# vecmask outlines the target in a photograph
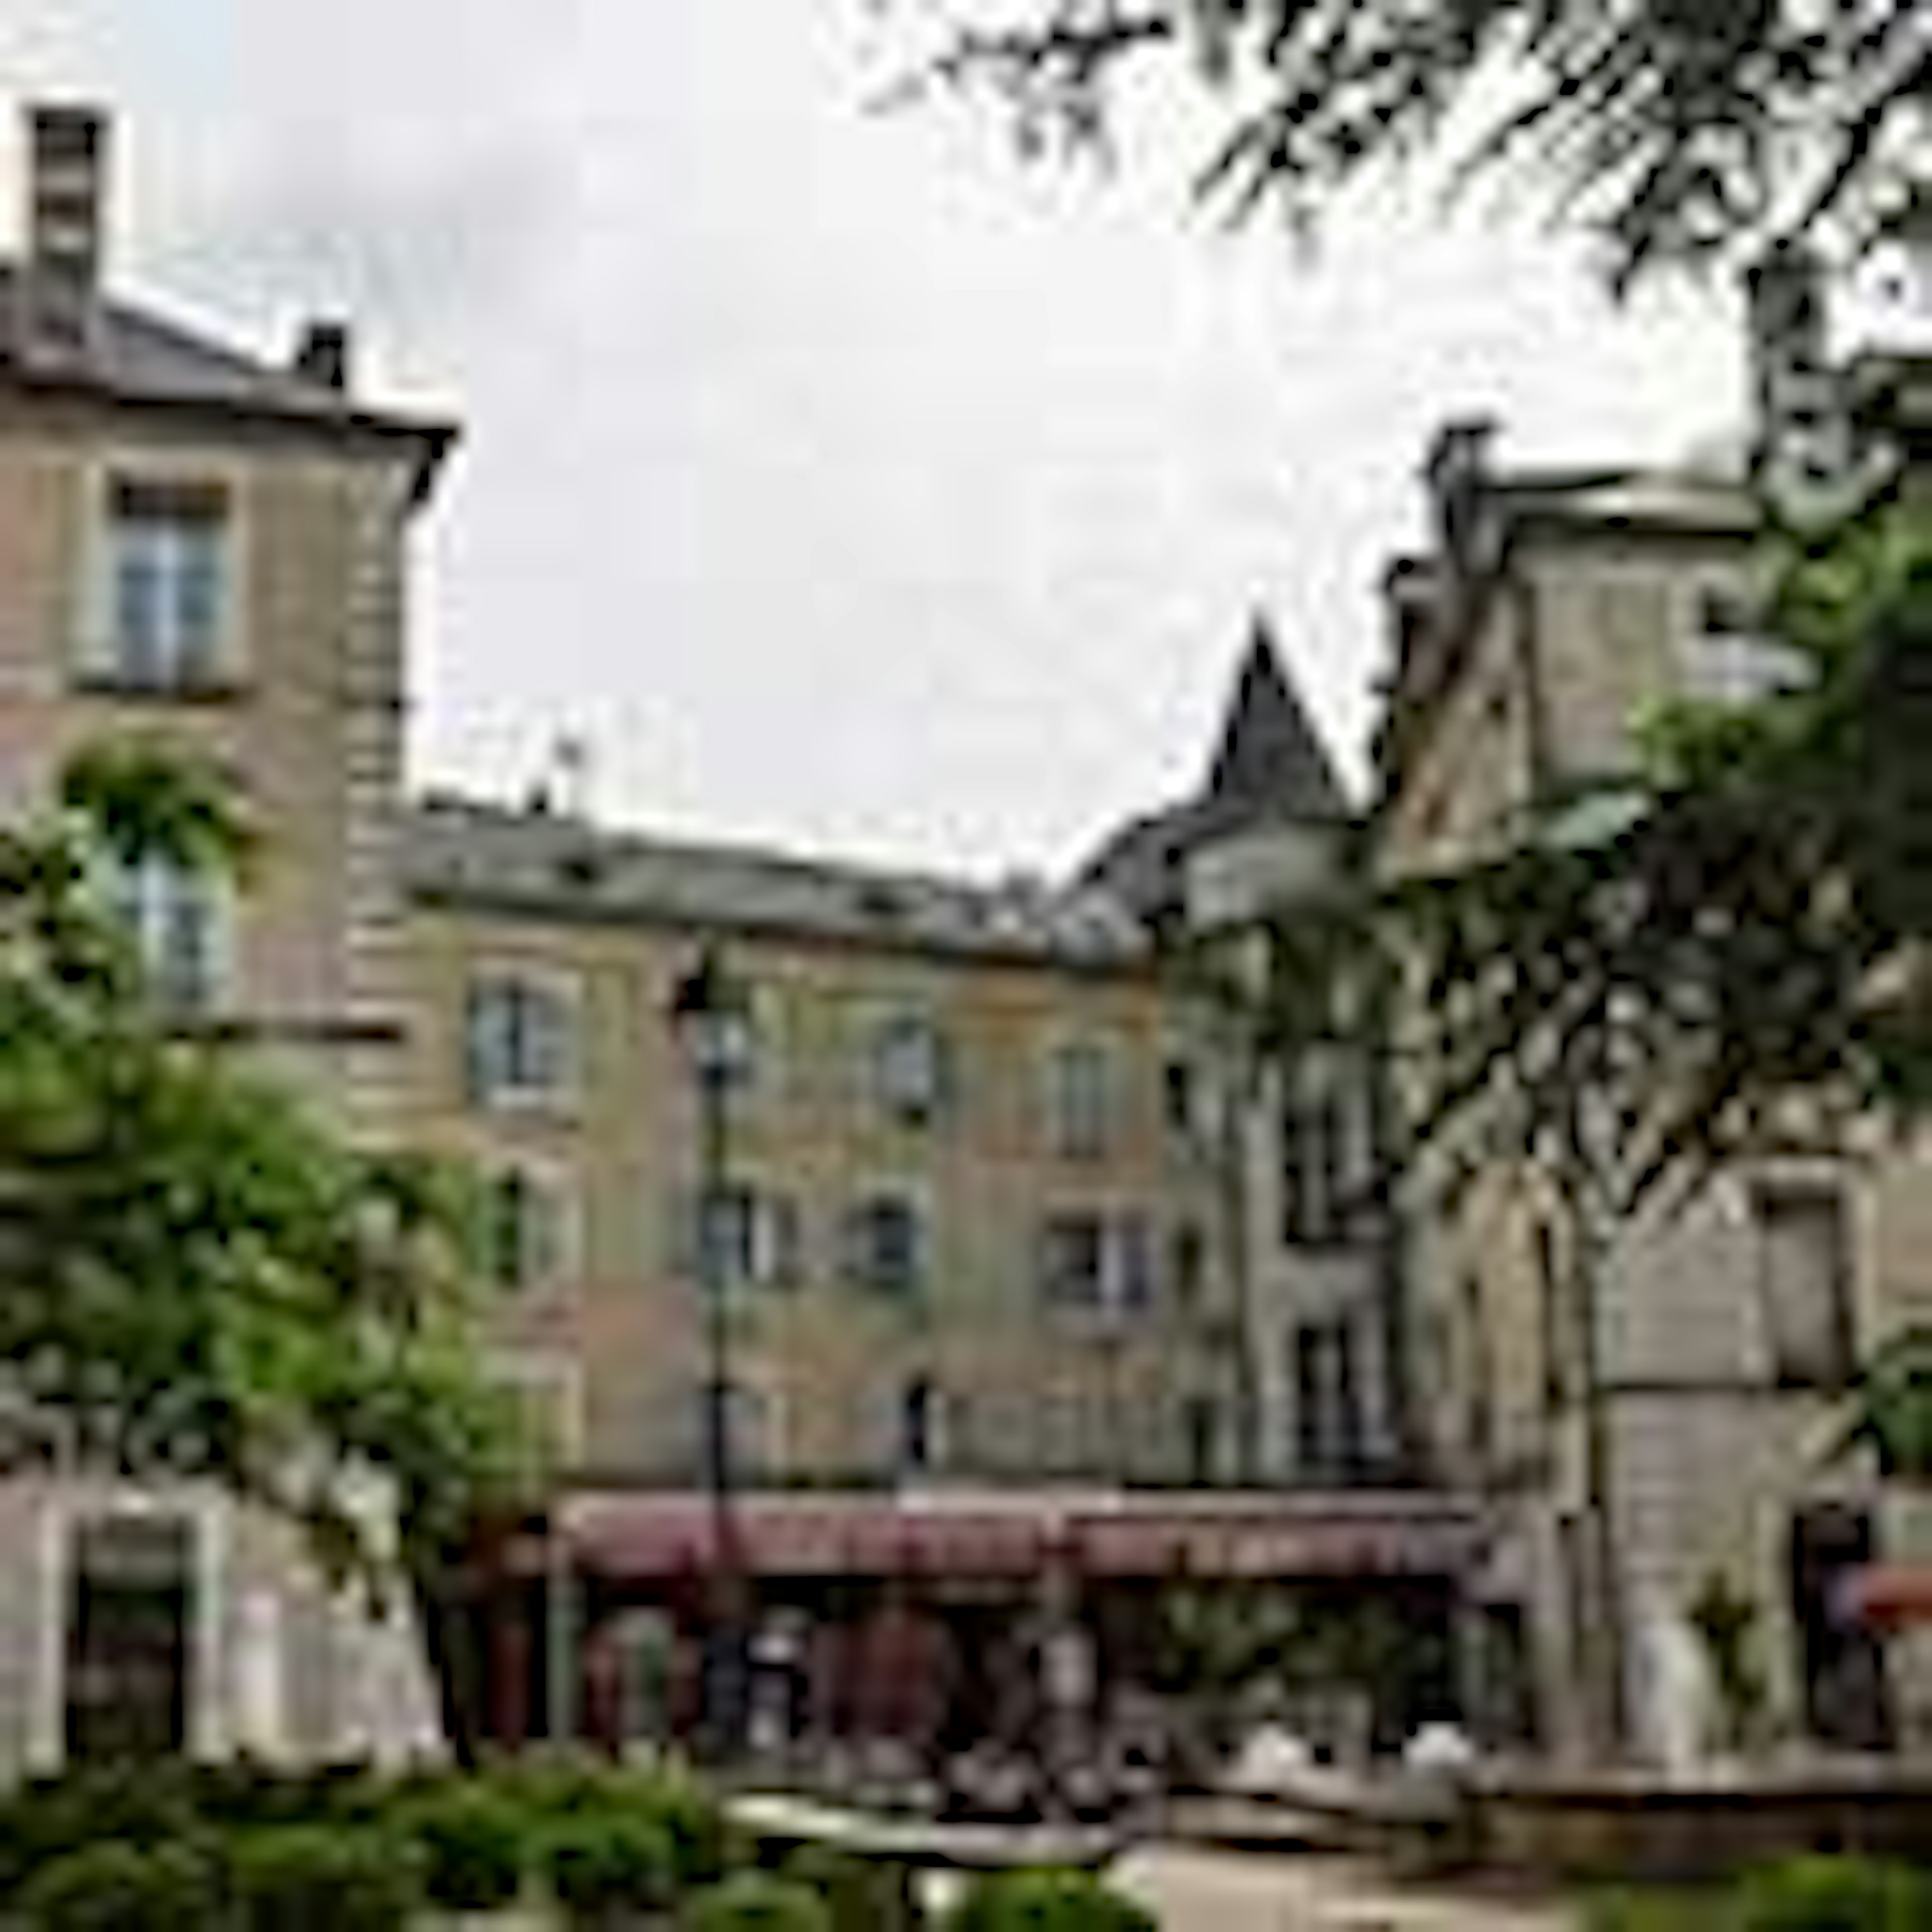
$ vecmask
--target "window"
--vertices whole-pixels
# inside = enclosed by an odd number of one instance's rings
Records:
[[[1850,1266],[1842,1195],[1834,1188],[1760,1190],[1755,1203],[1761,1240],[1760,1283],[1773,1372],[1781,1385],[1843,1388],[1854,1371],[1856,1350],[1850,1299]]]
[[[908,1383],[902,1393],[898,1463],[903,1470],[913,1472],[928,1472],[944,1466],[947,1456],[946,1400],[942,1391],[931,1381],[922,1376]]]
[[[1697,603],[1698,628],[1685,643],[1684,676],[1690,695],[1707,701],[1733,705],[1749,704],[1778,691],[1802,687],[1808,670],[1802,656],[1765,634],[1762,617],[1747,598],[1731,588],[1710,587],[1702,592]]]
[[[110,862],[104,870],[106,902],[132,937],[152,998],[171,1012],[190,1015],[207,1012],[223,1003],[232,966],[232,884],[224,874],[206,867],[183,866],[156,854],[130,861]]]
[[[1292,1342],[1297,1456],[1302,1472],[1318,1478],[1345,1478],[1358,1469],[1363,1458],[1364,1431],[1355,1336],[1350,1322],[1341,1321],[1306,1324],[1295,1330]]]
[[[1480,1282],[1473,1276],[1464,1278],[1460,1296],[1459,1319],[1461,1361],[1459,1364],[1463,1408],[1464,1447],[1477,1455],[1486,1454],[1492,1444],[1493,1432],[1493,1376],[1484,1298]]]
[[[1112,1087],[1110,1055],[1097,1042],[1082,1042],[1061,1047],[1052,1055],[1049,1069],[1050,1138],[1054,1153],[1068,1159],[1095,1159],[1105,1154],[1109,1144]]]
[[[152,692],[190,691],[214,682],[224,668],[230,598],[229,523],[226,495],[218,486],[121,481],[111,488],[107,520],[106,639],[102,672],[118,686]]]
[[[1154,1245],[1147,1217],[1136,1210],[1110,1216],[1092,1211],[1052,1215],[1042,1226],[1040,1292],[1047,1306],[1114,1313],[1138,1312],[1151,1306],[1155,1299]]]
[[[1214,1092],[1205,1070],[1197,1060],[1178,1054],[1168,1060],[1162,1070],[1162,1100],[1164,1121],[1171,1144],[1184,1154],[1198,1155],[1212,1152],[1216,1134]]]
[[[566,1218],[562,1190],[524,1168],[506,1168],[486,1183],[482,1206],[482,1268],[488,1280],[501,1288],[519,1293],[554,1283],[566,1268]]]
[[[1282,1170],[1282,1238],[1286,1244],[1330,1243],[1346,1238],[1348,1231],[1348,1148],[1349,1115],[1343,1094],[1325,1078],[1316,1084],[1295,1082],[1291,1075],[1280,1122]]]
[[[1547,1222],[1539,1222],[1534,1231],[1534,1258],[1541,1328],[1544,1393],[1546,1408],[1554,1412],[1570,1399],[1575,1341],[1570,1330],[1569,1298],[1558,1268],[1553,1230]]]
[[[1220,1460],[1220,1419],[1219,1404],[1210,1396],[1196,1395],[1185,1398],[1182,1406],[1181,1419],[1187,1478],[1190,1484],[1200,1486],[1214,1481]]]
[[[938,1118],[944,1105],[946,1060],[943,1041],[934,1024],[922,1015],[901,1013],[880,1028],[873,1046],[873,1071],[877,1101],[886,1118],[906,1127],[929,1125]]]
[[[1206,1282],[1206,1241],[1199,1223],[1184,1220],[1172,1231],[1170,1265],[1172,1291],[1176,1303],[1184,1308],[1191,1308],[1200,1300]]]
[[[1106,1285],[1109,1304],[1124,1311],[1140,1312],[1150,1307],[1154,1299],[1154,1244],[1146,1216],[1136,1211],[1120,1216],[1112,1226],[1111,1266]]]
[[[698,1261],[700,1281],[721,1288],[788,1287],[796,1284],[800,1276],[800,1236],[796,1204],[788,1197],[741,1184],[728,1184],[710,1196],[708,1214],[700,1209]]]
[[[582,1370],[578,1363],[568,1355],[545,1350],[503,1349],[489,1352],[482,1364],[489,1380],[511,1400],[521,1426],[520,1446],[528,1450],[538,1472],[550,1475],[580,1460],[583,1443],[584,1392]]]
[[[1104,1298],[1106,1239],[1106,1222],[1097,1214],[1074,1213],[1050,1216],[1042,1228],[1041,1252],[1041,1287],[1042,1299],[1050,1305],[1067,1307],[1099,1307]]]
[[[733,1479],[769,1478],[779,1472],[783,1459],[783,1409],[780,1397],[775,1391],[750,1381],[734,1381],[724,1385],[721,1394],[728,1471]],[[711,1438],[715,1412],[713,1384],[700,1384],[696,1390],[694,1406],[698,1470],[706,1471],[713,1451]]]
[[[468,1093],[472,1102],[482,1106],[524,1102],[557,1102],[565,1096],[571,1076],[571,1004],[559,986],[527,976],[508,973],[486,974],[472,981],[467,994],[466,1016],[466,1070]]]
[[[64,1731],[67,1754],[75,1762],[124,1762],[179,1754],[189,1743],[190,1649],[201,1606],[195,1600],[195,1526],[180,1516],[108,1516],[76,1522],[72,1527],[65,1630]]]
[[[899,1195],[881,1194],[863,1200],[854,1207],[848,1220],[848,1274],[855,1284],[878,1293],[910,1296],[923,1288],[927,1273],[926,1220],[918,1203]]]

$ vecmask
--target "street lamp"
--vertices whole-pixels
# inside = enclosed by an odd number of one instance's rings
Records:
[[[703,1309],[706,1354],[702,1466],[711,1520],[711,1554],[703,1679],[704,1732],[706,1748],[722,1757],[735,1755],[745,1736],[748,1696],[748,1641],[733,1498],[729,1299],[732,1263],[725,1248],[728,1105],[730,1089],[747,1070],[751,1044],[748,1011],[742,992],[728,977],[717,949],[708,943],[674,988],[668,1016],[673,1030],[690,1062],[698,1106],[700,1181],[697,1207],[697,1268]]]

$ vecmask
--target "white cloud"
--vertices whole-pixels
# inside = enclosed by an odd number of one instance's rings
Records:
[[[128,126],[130,259],[145,288],[184,287],[202,316],[232,312],[247,333],[352,296],[384,368],[460,398],[470,436],[430,526],[420,618],[422,753],[439,776],[514,784],[555,726],[590,724],[611,802],[659,821],[994,866],[1066,857],[1120,815],[1196,776],[1254,602],[1267,602],[1327,723],[1359,736],[1379,645],[1372,589],[1387,552],[1413,533],[1413,468],[1438,418],[1476,406],[1504,416],[1510,447],[1616,458],[1704,435],[1735,402],[1736,370],[1724,317],[1691,302],[1649,315],[1612,314],[1568,250],[1378,204],[1352,215],[1312,270],[1263,228],[1228,239],[1187,209],[1181,148],[1133,160],[1116,184],[1018,170],[1004,136],[982,122],[864,111],[878,75],[857,0],[9,0],[0,56],[34,41],[30,82],[111,88]]]

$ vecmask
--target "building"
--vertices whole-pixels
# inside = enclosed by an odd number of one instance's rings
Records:
[[[218,1021],[351,1120],[377,1128],[394,1097],[400,1032],[400,884],[394,846],[400,800],[405,552],[453,434],[446,425],[369,408],[355,395],[346,333],[314,324],[280,365],[245,357],[104,291],[109,126],[86,111],[43,108],[29,116],[25,250],[0,275],[0,802],[28,808],[75,747],[109,736],[165,740],[234,772],[273,860],[248,887],[146,864],[118,883],[163,993],[191,1024]],[[399,1690],[395,1648],[302,1570],[285,1532],[203,1491],[134,1486],[74,1469],[30,1421],[13,1432],[0,1498],[0,1773],[123,1741],[331,1749],[367,1740],[373,1715],[387,1709],[405,1730],[421,1696]]]
[[[502,1292],[490,1362],[528,1400],[551,1454],[552,1506],[478,1551],[474,1610],[494,1722],[508,1738],[603,1724],[614,1655],[622,1724],[676,1718],[676,1640],[713,1616],[705,1586],[730,1570],[796,1676],[806,1645],[844,1646],[830,1673],[832,1729],[907,1734],[940,1722],[917,1683],[940,1635],[967,1657],[1016,1661],[951,1698],[988,1726],[1042,1628],[1081,1611],[1099,1646],[1084,1668],[1094,1690],[1144,1672],[1166,1588],[1295,1582],[1342,1598],[1389,1591],[1439,1630],[1472,1526],[1456,1502],[1381,1480],[1394,1470],[1382,1223],[1334,1204],[1368,1127],[1339,1121],[1340,1077],[1272,1088],[1230,1006],[1186,970],[1198,955],[1250,975],[1268,905],[1346,862],[1354,834],[1333,776],[1270,649],[1257,640],[1201,791],[1114,839],[1080,880],[972,884],[596,828],[559,802],[518,811],[410,794],[401,754],[408,542],[454,433],[359,398],[346,330],[316,323],[278,364],[118,302],[105,285],[107,123],[91,112],[32,113],[26,252],[0,282],[0,803],[28,809],[76,746],[132,734],[211,756],[236,776],[265,850],[245,882],[141,868],[117,884],[163,995],[286,1073],[358,1134],[403,1138],[467,1157],[482,1179],[478,1256]],[[427,1690],[406,1628],[376,1630],[309,1574],[290,1534],[208,1492],[100,1480],[23,1427],[0,1492],[0,1772],[128,1744],[316,1754],[413,1739],[427,1722]],[[710,1108],[670,1022],[677,990],[709,954],[746,994],[736,1053]],[[734,1507],[720,1514],[704,1430],[718,1381]],[[1275,1137],[1294,1122],[1292,1192]]]
[[[1186,971],[1184,931],[1239,945],[1275,890],[1346,829],[1339,790],[1270,649],[1261,640],[1243,669],[1209,778],[1198,796],[1126,829],[1070,886],[1018,881],[987,886],[599,830],[543,800],[520,812],[433,798],[412,814],[407,869],[416,981],[412,1138],[463,1156],[486,1179],[491,1265],[505,1292],[497,1358],[547,1414],[565,1488],[543,1539],[514,1539],[478,1599],[496,1725],[510,1737],[572,1724],[579,1687],[557,1652],[616,1647],[634,1714],[667,1699],[665,1652],[705,1620],[700,1582],[722,1547],[705,1435],[711,1378],[698,1205],[706,1192],[700,1083],[673,1016],[695,961],[722,961],[747,1018],[715,1124],[716,1254],[726,1299],[731,1534],[777,1631],[840,1630],[862,1658],[874,1617],[914,1600],[950,1639],[975,1726],[994,1727],[1000,1655],[1036,1616],[1050,1579],[1100,1634],[1101,1676],[1124,1681],[1150,1670],[1158,1593],[1170,1581],[1300,1580],[1324,1589],[1400,1588],[1439,1624],[1468,1528],[1453,1505],[1418,1492],[1378,1489],[1380,1320],[1372,1274],[1335,1283],[1312,1264],[1299,1304],[1285,1300],[1279,1237],[1262,1276],[1249,1267],[1246,1170],[1258,1162],[1250,1060],[1236,1051],[1224,1006]],[[1294,1338],[1352,1325],[1363,1335],[1316,1380]],[[826,1720],[866,1730],[862,1709]]]
[[[1828,1746],[1867,1748],[1926,1734],[1924,1658],[1896,1647],[1890,1658],[1841,1610],[1844,1572],[1923,1546],[1927,1525],[1895,1486],[1827,1452],[1855,1364],[1896,1328],[1927,1312],[1922,1151],[1862,1163],[1772,1160],[1720,1177],[1688,1210],[1658,1208],[1613,1226],[1583,1226],[1538,1172],[1493,1162],[1450,1214],[1424,1198],[1412,1204],[1410,1338],[1418,1418],[1440,1478],[1486,1498],[1495,1536],[1486,1564],[1471,1579],[1470,1666],[1478,1709],[1499,1737],[1522,1738],[1538,1724],[1553,1749],[1577,1756],[1661,1748],[1655,1661],[1714,1578],[1756,1610],[1775,1717],[1786,1734]],[[1646,700],[1679,692],[1728,700],[1756,694],[1790,669],[1751,628],[1758,516],[1738,458],[1668,470],[1534,472],[1497,460],[1492,424],[1455,424],[1441,434],[1426,469],[1434,530],[1427,553],[1397,562],[1387,581],[1394,669],[1382,740],[1375,850],[1387,876],[1445,866],[1496,848],[1522,806],[1570,779],[1615,773],[1628,758],[1630,724]],[[1758,346],[1772,476],[1796,464],[1814,490],[1836,488],[1844,459],[1820,457],[1816,344],[1770,334]],[[1868,360],[1840,394],[1899,395],[1898,366]],[[1778,440],[1786,404],[1804,434]],[[1822,321],[1801,307],[1799,326],[1815,336]]]
[[[1313,1487],[1384,1484],[1415,1475],[1404,1415],[1400,1294],[1394,1221],[1382,1201],[1375,1067],[1342,1036],[1288,1063],[1265,1036],[1272,932],[1276,922],[1358,876],[1364,831],[1263,623],[1258,620],[1208,772],[1196,794],[1128,827],[1106,846],[1086,874],[1155,932],[1227,982],[1232,998],[1218,1005],[1216,1039],[1230,1090],[1228,1178],[1236,1224],[1229,1264],[1240,1273],[1248,1338],[1250,1472],[1262,1480]]]

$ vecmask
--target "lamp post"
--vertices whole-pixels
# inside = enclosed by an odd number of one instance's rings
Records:
[[[703,1478],[710,1507],[711,1551],[703,1678],[703,1726],[706,1749],[724,1759],[736,1755],[745,1736],[748,1690],[746,1622],[734,1502],[734,1477],[730,1434],[731,1369],[729,1304],[731,1263],[724,1243],[728,1099],[730,1088],[745,1072],[749,1049],[748,1017],[741,991],[730,980],[716,947],[707,944],[675,987],[670,1010],[670,1024],[691,1064],[698,1112],[698,1189],[696,1258],[704,1333],[705,1375],[702,1440]]]

